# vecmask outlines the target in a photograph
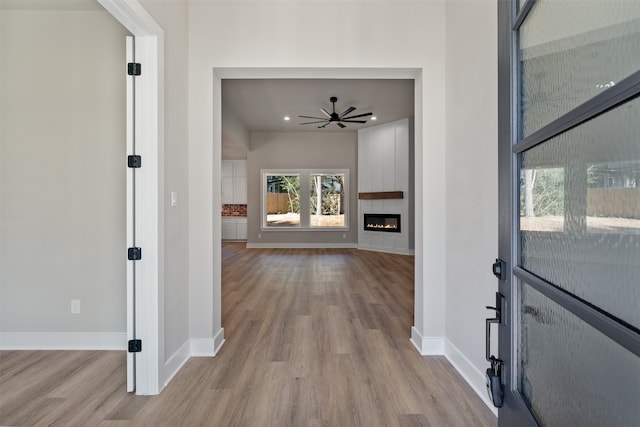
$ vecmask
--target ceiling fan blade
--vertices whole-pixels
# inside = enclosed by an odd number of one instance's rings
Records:
[[[331,123],[327,121],[324,125],[321,125],[317,127],[319,128],[324,128],[329,124]]]
[[[356,109],[357,108],[353,107],[354,106],[350,107],[346,110],[340,115],[341,118],[347,115]]]
[[[317,121],[301,123],[299,124],[302,125],[313,124],[322,123],[328,123],[326,124],[330,123],[326,120],[319,120],[321,121]]]
[[[299,115],[298,117],[302,118],[306,118],[320,120],[326,120],[325,118],[309,116]]]
[[[347,120],[355,118],[367,116],[370,116],[374,113],[370,112],[368,113],[366,113],[353,116],[348,117],[344,117],[341,119],[346,120]]]
[[[344,123],[367,123],[367,121],[351,120],[340,120]]]
[[[342,123],[341,122],[337,122],[337,125],[341,127],[341,128],[345,128],[346,126]]]
[[[328,117],[330,118],[331,116],[331,114],[324,108],[319,109]]]

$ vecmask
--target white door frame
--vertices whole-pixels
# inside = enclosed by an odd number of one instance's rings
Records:
[[[142,259],[136,262],[136,305],[135,309],[137,338],[142,340],[142,351],[137,355],[136,382],[136,394],[146,395],[160,393],[160,356],[163,352],[163,340],[160,328],[163,323],[164,312],[161,308],[163,283],[164,198],[164,119],[163,96],[164,78],[163,73],[164,33],[156,22],[136,0],[96,0],[135,37],[136,61],[141,63],[142,75],[136,78],[135,97],[135,122],[136,154],[142,155],[142,166],[136,173],[136,243],[142,250]],[[128,197],[127,204],[129,210],[131,201]],[[127,224],[128,233],[132,224]],[[126,247],[122,256],[126,256]]]
[[[223,79],[405,79],[414,80],[415,147],[414,152],[415,171],[414,184],[415,188],[414,227],[415,238],[414,307],[414,324],[411,328],[411,341],[421,355],[434,354],[444,354],[444,340],[440,337],[433,338],[423,337],[425,320],[426,312],[424,297],[423,266],[424,243],[423,238],[423,157],[424,153],[423,142],[423,100],[422,68],[255,68],[213,68],[212,89],[213,96],[212,111],[213,120],[212,129],[213,148],[212,152],[213,164],[212,173],[213,187],[212,206],[221,206],[221,192],[216,190],[221,188],[221,153],[222,139],[220,126],[222,122],[222,92],[221,87]],[[210,310],[213,317],[213,344],[212,355],[216,353],[224,341],[223,329],[221,323],[221,215],[212,215],[212,255],[204,258],[207,264],[203,269],[211,265],[209,260],[213,259],[212,271],[213,287],[213,305]]]

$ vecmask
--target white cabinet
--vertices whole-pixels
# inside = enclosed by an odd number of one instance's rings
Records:
[[[232,160],[232,168],[233,170],[232,175],[235,177],[245,177],[245,179],[247,175],[246,168],[246,160]]]
[[[233,177],[227,176],[222,176],[222,204],[234,204],[234,181]]]
[[[247,188],[246,160],[222,160],[222,204],[247,204]]]
[[[233,175],[233,161],[229,160],[222,160],[222,164],[221,175],[224,177],[232,177]]]
[[[239,240],[246,240],[247,238],[247,219],[245,218],[237,218],[236,227],[236,239]]]
[[[223,240],[228,240],[235,239],[236,233],[236,222],[235,218],[222,218],[221,227],[221,236]]]
[[[230,217],[222,217],[222,240],[247,240],[247,219],[243,217],[236,218]]]
[[[247,176],[241,177],[233,177],[233,200],[232,204],[247,204]]]

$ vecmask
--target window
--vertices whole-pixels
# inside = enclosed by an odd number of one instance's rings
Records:
[[[300,177],[298,174],[276,175],[271,175],[267,174],[265,178],[266,188],[266,226],[271,227],[300,227]]]
[[[303,230],[308,231],[348,229],[348,170],[304,170],[262,170],[262,228],[274,230]]]
[[[309,183],[310,199],[310,223],[311,227],[345,227],[344,202],[344,186],[345,174],[323,174],[319,173],[310,175]]]

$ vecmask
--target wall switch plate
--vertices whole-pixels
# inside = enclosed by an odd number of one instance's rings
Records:
[[[172,207],[176,207],[178,203],[178,196],[177,192],[171,192],[171,205]]]
[[[80,314],[80,300],[71,300],[71,314]]]

